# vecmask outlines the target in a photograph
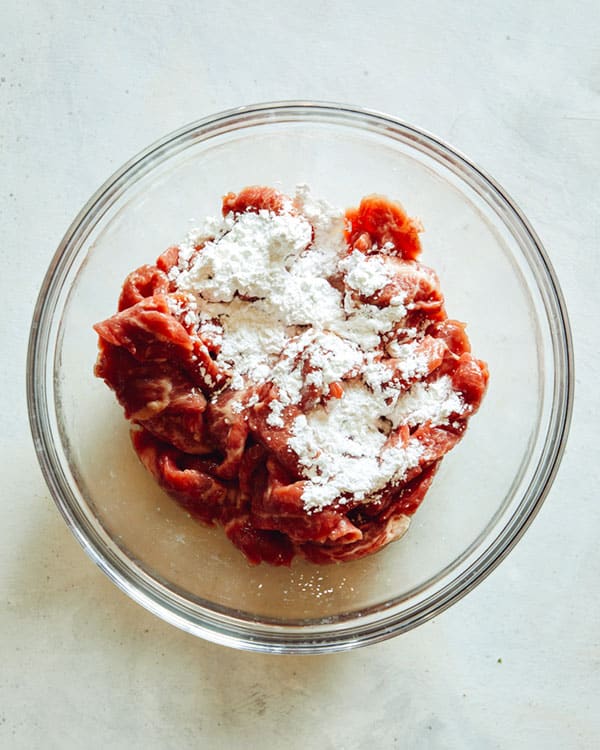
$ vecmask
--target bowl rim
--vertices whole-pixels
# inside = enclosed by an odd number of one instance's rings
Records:
[[[487,577],[517,544],[537,514],[554,481],[565,448],[572,416],[574,389],[574,367],[572,338],[566,305],[557,277],[543,245],[528,220],[505,190],[486,172],[461,152],[431,133],[385,113],[347,104],[307,100],[284,100],[254,104],[228,109],[189,123],[157,140],[127,161],[98,188],[75,217],[59,244],[43,280],[33,313],[27,355],[27,397],[30,428],[39,464],[54,501],[74,536],[88,555],[113,582],[129,596],[154,614],[183,630],[217,643],[247,650],[277,653],[320,653],[347,650],[379,642],[420,625],[458,601]],[[275,122],[302,112],[315,122],[319,115],[336,116],[347,125],[356,125],[361,118],[379,132],[390,130],[422,143],[455,166],[454,170],[464,181],[468,177],[491,192],[524,233],[537,264],[534,274],[537,285],[545,281],[543,300],[552,339],[555,382],[549,423],[543,450],[538,461],[538,470],[547,447],[543,483],[520,514],[516,513],[471,564],[441,589],[414,607],[399,613],[386,613],[380,618],[307,634],[284,628],[262,628],[258,622],[233,621],[207,608],[198,615],[183,612],[181,606],[172,606],[130,570],[124,571],[117,558],[90,538],[75,507],[69,501],[64,484],[56,471],[56,449],[49,437],[47,405],[52,395],[47,386],[55,368],[48,368],[47,357],[54,311],[52,305],[77,254],[76,238],[102,218],[104,212],[97,213],[137,169],[173,144],[197,134],[206,134],[205,141],[219,134],[218,127],[233,124],[258,116],[265,118],[259,124]],[[171,155],[167,154],[155,163],[165,162]]]

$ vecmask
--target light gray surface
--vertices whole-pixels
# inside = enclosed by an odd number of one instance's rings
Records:
[[[345,3],[252,4],[143,1],[126,4],[111,0],[92,12],[84,4],[36,1],[0,10],[0,210],[3,379],[2,500],[0,523],[0,746],[10,748],[192,748],[393,748],[587,748],[600,745],[599,469],[597,416],[598,401],[600,116],[600,10],[597,2],[522,2],[448,4],[387,2],[348,9]],[[559,276],[570,309],[576,349],[577,393],[571,438],[559,476],[538,519],[511,556],[476,591],[438,619],[404,636],[361,651],[325,657],[272,657],[242,653],[207,644],[158,621],[119,592],[83,554],[56,511],[37,466],[27,424],[24,385],[25,348],[33,302],[54,248],[83,202],[116,167],[154,139],[188,121],[231,106],[281,98],[337,100],[380,109],[432,131],[471,156],[499,180],[525,211],[544,241]]]

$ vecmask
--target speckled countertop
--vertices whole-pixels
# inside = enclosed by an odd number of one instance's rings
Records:
[[[588,748],[600,746],[600,519],[597,408],[600,252],[600,7],[596,0],[492,3],[384,2],[351,6],[340,2],[271,3],[121,2],[108,0],[101,5],[36,0],[4,7],[0,24],[0,230],[2,322],[2,456],[0,528],[0,746],[8,748],[322,748]],[[577,371],[575,412],[570,440],[560,473],[540,515],[515,551],[480,587],[442,616],[405,636],[355,652],[319,657],[274,657],[237,652],[200,641],[157,620],[114,587],[82,552],[55,509],[37,465],[26,419],[23,364],[33,303],[51,255],[71,219],[99,184],[126,159],[163,134],[197,117],[244,103],[292,98],[344,101],[383,110],[438,134],[481,164],[513,195],[542,237],[563,286],[573,325]]]

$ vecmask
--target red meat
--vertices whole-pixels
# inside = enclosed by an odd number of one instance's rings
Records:
[[[420,223],[408,217],[400,206],[379,196],[369,196],[347,214],[347,249],[379,254],[391,280],[368,298],[347,287],[342,273],[329,280],[334,288],[360,302],[385,308],[400,298],[408,311],[406,319],[379,344],[376,361],[389,369],[389,380],[402,389],[421,379],[433,381],[446,374],[465,405],[443,425],[390,426],[385,449],[416,439],[424,449],[419,463],[400,480],[394,480],[364,502],[348,495],[323,508],[307,511],[302,498],[307,479],[298,457],[289,446],[295,418],[316,408],[330,409],[331,399],[343,398],[349,382],[357,381],[361,375],[351,370],[332,383],[309,377],[315,367],[302,351],[296,361],[303,381],[300,403],[282,408],[281,423],[272,424],[271,403],[280,396],[277,386],[268,381],[236,391],[228,388],[231,372],[217,364],[222,336],[190,312],[189,297],[178,292],[167,274],[179,261],[178,247],[167,248],[154,265],[141,266],[126,277],[119,300],[119,312],[94,327],[100,338],[95,374],[112,388],[128,419],[139,427],[130,436],[140,460],[164,490],[204,524],[221,523],[227,535],[252,564],[289,565],[297,553],[318,564],[351,560],[370,554],[403,535],[428,489],[443,456],[460,441],[470,417],[480,406],[489,376],[486,364],[472,356],[464,324],[447,319],[437,274],[418,262]],[[266,210],[276,213],[291,210],[291,200],[273,188],[251,187],[223,197],[223,215]],[[427,364],[427,372],[410,372],[402,360],[390,356],[392,340],[403,344],[414,338],[413,326],[420,333],[414,356]]]
[[[419,234],[422,230],[419,223],[407,216],[400,204],[390,201],[383,196],[373,195],[362,199],[358,208],[346,211],[346,217],[349,225],[346,234],[346,239],[349,246],[368,253],[375,245],[380,249],[390,242],[393,247],[385,252],[399,256],[405,260],[414,260],[421,252]]]

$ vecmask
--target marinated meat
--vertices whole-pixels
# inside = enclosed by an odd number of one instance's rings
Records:
[[[486,364],[472,355],[464,324],[447,318],[437,274],[419,262],[421,225],[396,204],[380,196],[369,196],[343,217],[323,204],[308,203],[305,188],[293,200],[273,188],[251,187],[223,198],[221,223],[212,235],[200,231],[180,246],[167,248],[154,265],[143,265],[125,278],[116,314],[95,326],[100,345],[95,372],[114,392],[132,425],[132,444],[141,461],[163,489],[201,522],[220,525],[251,564],[289,565],[296,554],[317,563],[349,561],[371,554],[402,536],[430,486],[442,458],[463,436],[469,419],[480,407],[489,376]],[[219,293],[219,274],[229,274],[226,293]],[[252,291],[264,289],[266,279],[273,281],[271,295]]]

